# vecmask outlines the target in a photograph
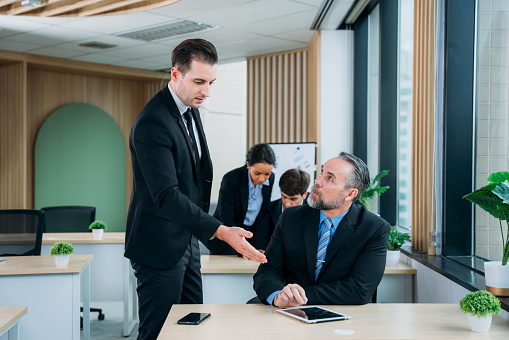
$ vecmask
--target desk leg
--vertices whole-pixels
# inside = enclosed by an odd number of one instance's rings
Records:
[[[90,340],[90,263],[83,271],[83,340]]]
[[[11,340],[19,340],[19,321],[17,322],[11,326],[11,327],[8,331],[8,339]]]
[[[124,257],[123,280],[123,298],[124,308],[123,331],[123,336],[128,337],[131,333],[133,329],[138,323],[137,313],[138,313],[137,299],[135,279],[133,273],[130,263],[128,259]],[[131,316],[129,309],[129,296],[132,292],[131,300],[132,298],[132,305]]]

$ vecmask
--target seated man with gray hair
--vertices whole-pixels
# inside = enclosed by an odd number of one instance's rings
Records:
[[[308,204],[284,210],[265,253],[268,262],[260,265],[254,277],[254,288],[260,301],[282,308],[308,304],[357,305],[369,302],[382,278],[385,268],[386,255],[390,226],[385,220],[367,210],[363,207],[353,203],[370,184],[369,172],[365,163],[357,157],[342,151],[339,156],[328,160],[321,168],[321,172],[315,181],[308,199]]]

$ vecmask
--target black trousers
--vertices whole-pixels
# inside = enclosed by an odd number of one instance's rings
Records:
[[[166,270],[162,270],[144,266],[133,261],[131,262],[137,281],[137,290],[139,305],[139,331],[138,340],[155,340],[160,332],[173,304],[202,304],[203,300],[202,283],[200,271],[200,254],[198,241],[193,235],[184,254],[177,264],[173,268]]]

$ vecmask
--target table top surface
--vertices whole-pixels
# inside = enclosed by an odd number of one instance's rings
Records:
[[[54,258],[51,256],[21,256],[5,257],[5,261],[0,261],[0,276],[9,275],[20,275],[43,274],[53,274],[76,273],[80,273],[88,266],[94,255],[71,255],[68,266],[66,267],[57,267]]]
[[[162,340],[171,339],[220,339],[224,340],[233,339],[366,339],[500,339],[508,340],[509,323],[498,317],[494,317],[489,333],[485,334],[474,333],[470,329],[466,317],[456,304],[385,304],[370,304],[359,306],[322,306],[353,317],[349,320],[311,324],[307,324],[276,312],[276,307],[258,304],[220,305],[209,304],[205,305],[173,305],[158,339]],[[212,313],[201,325],[178,325],[177,321],[190,312]],[[340,329],[353,330],[354,334],[346,335],[337,334],[333,332]]]
[[[201,255],[201,274],[228,274],[230,273],[235,274],[248,273],[252,274],[256,273],[259,265],[257,262],[249,260],[245,260],[241,257],[234,255]],[[386,266],[384,274],[416,274],[416,269],[400,261],[399,264],[395,266]]]
[[[125,232],[104,232],[101,240],[94,239],[92,232],[72,232],[70,233],[44,233],[42,243],[45,244],[52,244],[57,242],[62,241],[68,242],[74,244],[88,243],[93,244],[104,244],[102,243],[111,244],[111,243],[118,244],[125,244]]]
[[[0,334],[4,333],[7,330],[14,324],[23,316],[27,313],[28,307],[24,306],[17,306],[13,307],[0,307]]]

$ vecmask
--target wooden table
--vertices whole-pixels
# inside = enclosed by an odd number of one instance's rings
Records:
[[[128,259],[124,257],[125,232],[104,232],[102,240],[95,240],[91,232],[75,232],[71,233],[43,233],[42,255],[48,255],[51,247],[56,242],[63,241],[71,243],[75,250],[75,254],[94,254],[94,259],[91,265],[91,301],[123,301],[124,308],[123,327],[123,335],[128,337],[138,322],[138,312],[136,288],[136,280],[132,269]]]
[[[205,304],[234,304],[238,303],[243,304],[256,295],[253,289],[253,275],[257,270],[259,264],[253,261],[247,260],[234,255],[201,255],[201,270],[203,283],[204,301]],[[416,273],[416,269],[402,262],[395,266],[386,266],[384,276],[378,288],[378,302],[413,302],[413,278]]]
[[[509,335],[509,323],[495,316],[489,333],[483,334],[470,331],[466,317],[459,309],[458,304],[406,304],[370,304],[359,306],[322,306],[352,316],[350,320],[312,324],[308,324],[277,313],[275,307],[263,305],[174,305],[163,327],[158,340],[177,339],[196,340],[206,339],[210,340],[219,339],[223,340],[234,339],[321,339],[434,339],[496,339],[507,340]],[[177,320],[190,312],[208,312],[212,315],[200,325],[178,325]],[[354,330],[352,335],[341,335],[333,332],[339,329]]]
[[[68,267],[62,268],[56,266],[54,258],[50,256],[28,256],[8,257],[0,263],[0,302],[2,306],[28,306],[29,313],[23,320],[23,330],[20,334],[20,340],[46,339],[80,340],[80,291],[83,291],[83,306],[85,311],[83,315],[83,339],[90,340],[90,317],[89,313],[90,301],[90,276],[89,265],[93,257],[92,255],[71,255]],[[83,275],[83,287],[81,287],[80,275]]]
[[[19,321],[27,312],[27,307],[23,306],[21,307],[18,306],[14,307],[0,307],[0,338],[6,332],[9,340],[19,340]]]

